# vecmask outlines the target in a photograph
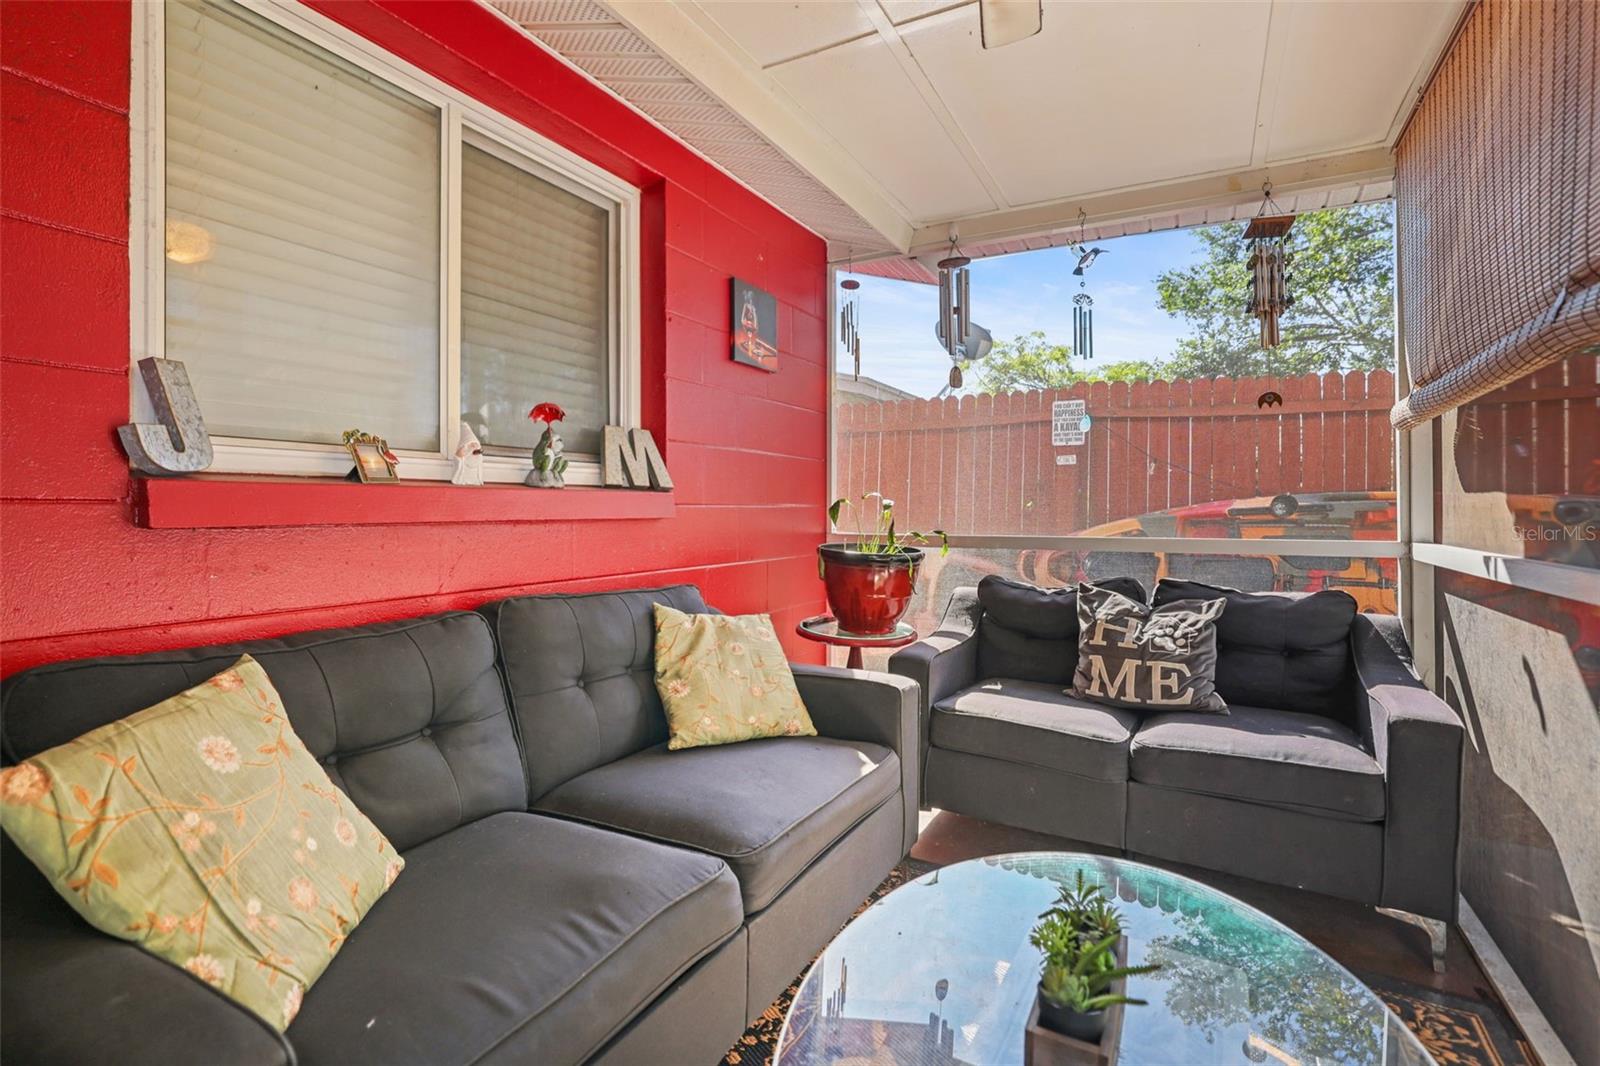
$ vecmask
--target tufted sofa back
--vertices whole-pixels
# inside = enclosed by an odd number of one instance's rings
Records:
[[[977,597],[983,613],[978,635],[979,676],[983,678],[1007,678],[1053,684],[1070,684],[1077,663],[1079,635],[1076,587],[1047,589],[989,574],[977,586]],[[1113,577],[1096,582],[1100,587],[1108,588],[1142,603],[1146,593],[1137,578]]]
[[[493,602],[478,608],[492,625],[526,762],[530,804],[555,787],[584,772],[665,741],[668,735],[664,712],[655,688],[653,604],[662,603],[691,614],[709,611],[698,589],[689,584],[666,587],[590,594],[526,596]]]
[[[1186,599],[1225,599],[1228,605],[1217,622],[1218,658],[1215,676],[1217,691],[1228,703],[1317,714],[1355,727],[1350,631],[1357,608],[1354,598],[1342,590],[1325,589],[1312,593],[1280,592],[1250,593],[1193,581],[1162,578],[1153,593],[1153,603],[1160,605]]]
[[[7,763],[24,759],[184,691],[250,654],[261,664],[279,692],[296,733],[355,804],[402,850],[494,812],[525,809],[525,781],[488,625],[477,613],[458,612],[349,629],[316,631],[267,640],[142,655],[61,662],[21,672],[0,683],[0,733]]]

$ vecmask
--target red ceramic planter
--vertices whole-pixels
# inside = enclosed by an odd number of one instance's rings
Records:
[[[901,554],[887,555],[858,552],[843,545],[826,544],[819,546],[819,566],[830,610],[845,633],[863,636],[878,636],[891,633],[910,607],[917,574],[924,553],[919,549],[905,549]]]

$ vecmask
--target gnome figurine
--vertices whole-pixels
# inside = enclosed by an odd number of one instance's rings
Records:
[[[564,411],[555,403],[540,403],[529,412],[530,421],[545,422],[545,428],[532,452],[533,468],[525,479],[525,484],[532,487],[564,488],[564,473],[569,463],[563,454],[564,446],[560,436],[554,429],[554,423],[564,419]]]
[[[454,485],[481,486],[483,482],[483,451],[480,441],[467,423],[463,421],[460,425],[458,443],[454,452],[455,467],[451,480]]]

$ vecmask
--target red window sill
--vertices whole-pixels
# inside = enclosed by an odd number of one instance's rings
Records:
[[[673,492],[581,487],[554,490],[502,484],[468,487],[433,481],[405,481],[387,484],[359,484],[337,479],[286,477],[202,475],[169,479],[134,477],[133,499],[135,524],[145,528],[216,528],[512,522],[668,518],[676,512]]]

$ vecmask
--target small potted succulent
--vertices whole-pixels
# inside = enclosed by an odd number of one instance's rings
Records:
[[[948,554],[948,538],[943,531],[897,533],[895,526],[893,501],[874,491],[861,496],[861,530],[853,542],[819,545],[819,575],[824,582],[828,604],[842,631],[855,636],[877,636],[891,633],[909,608],[924,551],[912,545],[930,543],[935,536],[940,540],[942,554]],[[856,511],[855,505],[842,497],[829,505],[829,524],[836,527],[846,509]]]
[[[565,419],[564,410],[557,404],[546,402],[536,405],[528,414],[530,420],[545,423],[545,428],[532,452],[533,468],[525,479],[525,484],[534,487],[564,488],[564,473],[568,466],[568,461],[563,454],[564,446],[560,436],[554,429],[554,424]]]
[[[1042,1027],[1091,1044],[1100,1044],[1106,1027],[1108,1008],[1117,1005],[1145,1005],[1145,1001],[1127,997],[1124,992],[1126,978],[1154,972],[1159,965],[1125,966],[1126,950],[1119,912],[1103,894],[1099,885],[1087,885],[1080,870],[1074,888],[1062,887],[1056,904],[1042,914],[1030,937],[1030,942],[1044,954],[1038,988],[1038,1023]]]

